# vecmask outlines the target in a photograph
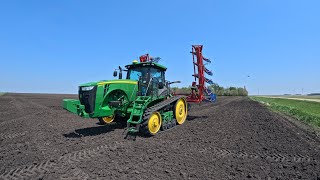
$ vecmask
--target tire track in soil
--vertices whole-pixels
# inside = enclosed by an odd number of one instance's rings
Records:
[[[85,173],[82,169],[78,168],[75,168],[73,169],[67,174],[62,175],[60,178],[62,180],[87,180],[92,179],[89,174]]]
[[[54,161],[50,160],[37,164],[35,164],[27,166],[16,168],[9,171],[0,175],[0,179],[5,180],[12,180],[25,179],[29,179],[39,177],[43,175],[44,173],[48,172],[53,169],[55,169],[57,165]]]
[[[242,152],[236,152],[228,149],[216,147],[210,147],[208,148],[204,148],[197,151],[192,151],[188,150],[188,153],[200,155],[206,157],[212,157],[213,156],[217,158],[226,159],[235,158],[239,160],[245,162],[248,160],[257,162],[263,160],[267,162],[281,164],[285,165],[292,164],[292,165],[297,164],[310,164],[317,163],[318,161],[308,156],[299,154],[296,155],[276,153],[270,154],[262,153],[264,154],[255,153],[251,153],[240,151]],[[166,147],[166,151],[167,153],[171,152],[175,152],[175,150],[182,150],[177,146],[170,146],[168,145],[176,143],[172,141],[166,141],[165,143],[153,142],[152,146],[157,147]],[[246,177],[246,178],[251,179],[273,179],[268,176],[262,176],[253,172],[248,171]],[[185,172],[178,170],[184,179],[192,179],[190,176],[190,172]],[[155,148],[151,148],[146,151],[147,155],[154,155],[158,154],[160,150],[151,150]],[[155,166],[158,161],[159,160],[155,158],[150,160],[147,158],[147,164],[151,164],[151,165]],[[208,165],[206,161],[201,162],[196,162],[204,167]],[[170,175],[170,168],[164,171]],[[148,143],[148,140],[141,139],[144,143]],[[165,164],[168,167],[171,167],[169,162]],[[175,163],[171,164],[172,167],[175,167],[177,165]],[[166,156],[166,153],[162,155]],[[143,164],[142,167],[146,167]],[[230,178],[234,180],[234,177]],[[149,168],[153,166],[148,166]],[[192,148],[190,149],[197,150]]]
[[[26,135],[27,131],[19,133],[4,134],[6,133],[4,133],[0,134],[0,140],[13,139],[14,138],[21,137]]]
[[[160,150],[156,150],[153,148],[148,149],[145,156],[139,159],[144,162],[142,165],[142,169],[139,169],[139,171],[132,169],[131,172],[127,172],[124,176],[120,176],[120,179],[126,179],[130,177],[135,177],[129,175],[135,175],[146,172],[143,168],[155,168],[159,162],[159,158],[152,158],[150,161],[149,156],[154,157],[161,152],[164,157],[175,150],[179,150],[179,147],[173,146],[169,146],[167,143],[171,144],[175,142],[167,142],[165,143],[153,142],[152,146],[157,147],[166,147],[166,151]],[[260,156],[255,154],[242,152],[235,153],[227,149],[223,149],[214,147],[216,148],[208,148],[211,149],[215,149],[214,153],[208,152],[209,154],[214,156],[218,158],[229,158],[229,157],[241,159],[257,159],[261,158]],[[182,171],[179,169],[170,169],[178,165],[175,163],[165,162],[166,167],[164,171],[167,175],[171,174],[170,176],[172,179],[174,171],[177,171],[180,175],[180,179],[195,179],[191,177],[195,173]],[[252,179],[250,178],[257,179],[267,179],[271,177],[262,178],[260,175],[254,173],[248,173],[247,178]],[[117,162],[115,162],[114,167],[121,172],[125,171],[123,166],[122,168]],[[196,162],[205,169],[209,168],[206,161],[202,162]],[[148,140],[140,139],[143,143],[148,143]],[[207,152],[205,151],[201,151],[197,152],[192,152],[196,154]],[[154,178],[157,179],[163,179],[161,178]],[[276,159],[274,162],[278,162]],[[271,157],[270,155],[266,157]],[[235,178],[230,178],[233,179]]]
[[[263,153],[250,153],[242,151],[238,152],[235,152],[228,149],[216,147],[209,147],[207,148],[202,148],[194,153],[198,153],[203,154],[205,155],[208,154],[216,156],[216,157],[225,158],[231,157],[241,159],[263,159],[267,160],[271,162],[295,163],[309,163],[318,162],[317,160],[310,157],[310,156],[299,154],[294,155],[292,154],[287,154],[275,153],[271,154]],[[171,149],[174,150],[179,150],[179,148],[178,147],[166,145],[166,147]],[[153,143],[159,146],[164,146],[164,144],[155,142],[157,143]],[[174,144],[174,142],[171,142],[167,144]]]
[[[43,177],[45,173],[47,173],[55,171],[59,171],[67,169],[72,164],[83,162],[89,160],[93,158],[102,156],[110,151],[116,151],[117,149],[125,147],[125,144],[122,142],[114,142],[113,145],[102,145],[92,149],[86,149],[69,153],[61,156],[57,159],[51,159],[40,163],[27,166],[19,167],[11,170],[0,175],[0,180],[9,180],[14,179],[12,180],[25,179],[30,179],[38,177]],[[90,179],[88,174],[84,172],[79,168],[75,168],[69,172],[62,175],[61,178],[64,179],[83,179],[85,178]]]
[[[227,149],[223,149],[214,147],[215,148],[205,148],[200,150],[199,153],[204,154],[208,153],[212,155],[214,155],[218,157],[225,158],[230,157],[242,159],[265,159],[271,162],[275,162],[294,163],[310,163],[317,162],[317,160],[311,158],[311,157],[299,154],[297,155],[293,155],[285,154],[287,155],[281,154],[275,154],[277,153],[271,154],[259,154],[243,152],[233,152]]]

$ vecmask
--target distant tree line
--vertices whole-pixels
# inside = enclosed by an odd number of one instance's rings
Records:
[[[248,92],[245,88],[239,87],[225,87],[227,88],[217,85],[219,84],[215,83],[207,87],[211,90],[211,91],[219,96],[248,96]],[[190,94],[191,92],[191,86],[187,87],[184,87],[180,88],[176,87],[170,88],[172,89],[174,93],[181,94]]]
[[[310,93],[312,94],[308,94],[308,96],[319,96],[320,94],[320,93]]]
[[[213,92],[219,96],[248,96],[248,92],[245,87],[225,87],[227,88],[217,85],[219,84],[215,83],[209,86],[209,87]]]

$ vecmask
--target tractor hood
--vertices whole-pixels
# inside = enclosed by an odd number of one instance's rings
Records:
[[[69,111],[84,117],[89,117],[93,118],[98,117],[107,117],[115,115],[115,110],[119,110],[124,111],[127,107],[129,103],[135,100],[138,89],[137,87],[138,81],[129,80],[125,79],[120,79],[116,80],[104,80],[96,82],[92,82],[81,84],[79,87],[79,100],[73,99],[63,99],[63,107]]]
[[[116,80],[104,80],[96,82],[92,82],[81,84],[80,87],[93,86],[100,85],[98,86],[109,84],[137,84],[138,82],[136,81],[124,79],[120,79]]]

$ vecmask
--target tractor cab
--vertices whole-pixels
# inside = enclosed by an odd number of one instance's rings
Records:
[[[126,69],[127,73],[126,79],[131,80],[138,81],[138,88],[137,95],[140,96],[162,96],[167,95],[168,89],[166,84],[165,75],[166,67],[163,66],[157,63],[160,58],[151,58],[148,54],[147,54],[140,57],[140,64],[139,62],[135,60],[132,64],[125,66],[127,70]],[[153,60],[157,59],[157,61]]]

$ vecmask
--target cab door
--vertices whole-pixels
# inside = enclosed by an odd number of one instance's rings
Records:
[[[165,85],[164,72],[156,68],[150,68],[150,77],[151,81],[148,93],[149,94],[152,96],[158,96],[160,95],[160,91],[161,93],[165,87],[164,87]]]

